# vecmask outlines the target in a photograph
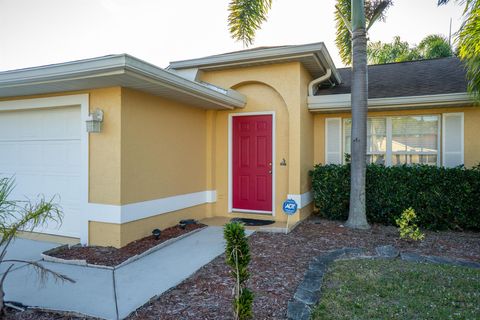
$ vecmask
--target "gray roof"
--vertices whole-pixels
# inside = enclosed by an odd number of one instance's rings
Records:
[[[463,63],[456,57],[434,59],[376,65],[370,65],[368,68],[369,92],[369,98],[383,98],[413,96],[431,95],[453,93],[461,93],[467,91],[466,73]],[[342,68],[338,70],[343,80],[341,84],[330,88],[321,88],[315,95],[349,94],[351,89],[351,68]]]

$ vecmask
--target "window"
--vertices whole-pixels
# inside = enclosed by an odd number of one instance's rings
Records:
[[[369,118],[367,121],[367,163],[385,164],[387,149],[386,118]],[[351,154],[351,119],[344,119],[344,153]]]
[[[381,117],[369,118],[367,124],[367,162],[386,165],[391,165],[412,164],[417,163],[435,165],[439,164],[439,116],[396,116],[394,117]],[[344,138],[344,153],[351,154],[351,119],[344,119],[344,130],[343,134]]]
[[[392,151],[392,165],[396,165],[417,163],[435,165],[438,163],[439,146],[439,121],[437,116],[408,116],[406,117],[392,117],[392,141],[391,145]]]

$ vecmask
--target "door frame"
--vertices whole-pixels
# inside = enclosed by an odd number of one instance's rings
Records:
[[[230,113],[228,115],[228,213],[253,213],[270,215],[275,216],[276,172],[276,135],[275,137],[276,129],[275,111],[260,111],[258,112],[252,112]],[[233,154],[233,117],[250,116],[257,116],[260,115],[272,115],[272,211],[250,210],[233,208],[233,170],[232,166]]]

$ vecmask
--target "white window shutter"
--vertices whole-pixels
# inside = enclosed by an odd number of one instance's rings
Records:
[[[453,167],[464,164],[464,113],[444,113],[442,120],[442,164],[446,167]]]
[[[325,164],[342,164],[342,143],[341,118],[325,118]]]

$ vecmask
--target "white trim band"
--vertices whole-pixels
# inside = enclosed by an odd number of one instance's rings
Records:
[[[302,194],[288,194],[287,198],[290,199],[294,200],[298,205],[298,209],[301,209],[305,207],[310,204],[313,200],[313,195],[311,191],[309,191]]]
[[[113,205],[89,203],[88,206],[89,221],[112,223],[120,224],[134,221],[159,215],[175,211],[184,209],[203,204],[216,202],[216,190],[204,191],[174,196],[158,199],[134,203],[122,205]]]

